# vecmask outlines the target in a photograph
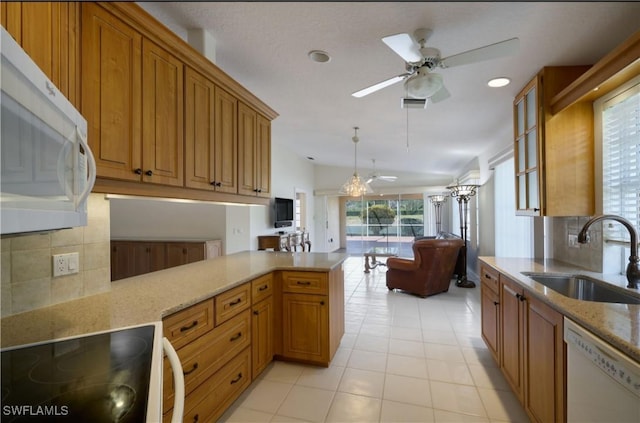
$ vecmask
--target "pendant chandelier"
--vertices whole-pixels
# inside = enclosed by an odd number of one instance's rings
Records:
[[[365,194],[373,193],[373,191],[369,185],[360,177],[357,171],[357,144],[359,140],[357,135],[358,127],[354,127],[355,134],[352,138],[354,145],[354,170],[353,174],[343,185],[339,192],[343,194],[355,197],[361,196]]]

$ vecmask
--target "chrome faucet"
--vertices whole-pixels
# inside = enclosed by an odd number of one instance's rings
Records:
[[[578,242],[583,244],[589,242],[589,236],[587,230],[592,224],[602,220],[613,220],[619,222],[628,230],[630,235],[631,249],[629,260],[626,271],[626,275],[628,282],[627,288],[638,289],[640,281],[640,258],[638,255],[638,233],[632,224],[625,218],[615,215],[601,215],[592,218],[585,224],[578,235]]]

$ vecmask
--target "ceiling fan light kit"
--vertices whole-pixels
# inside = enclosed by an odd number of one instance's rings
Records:
[[[443,87],[443,77],[439,74],[433,73],[429,73],[429,71],[421,67],[417,72],[417,74],[409,78],[405,82],[405,87],[409,96],[418,99],[428,99]]]

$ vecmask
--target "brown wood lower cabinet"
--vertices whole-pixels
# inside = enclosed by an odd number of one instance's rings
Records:
[[[492,353],[502,372],[513,391],[522,404],[532,422],[566,422],[566,349],[563,339],[563,315],[532,295],[521,285],[481,261],[482,295],[482,337]],[[495,277],[498,277],[499,297],[493,289]]]
[[[522,403],[524,395],[524,333],[525,299],[523,289],[516,283],[510,280],[503,275],[500,275],[501,303],[501,308],[500,331],[502,336],[501,341],[501,369],[507,381],[518,398]]]
[[[220,240],[192,242],[168,241],[124,240],[111,240],[111,281],[122,279],[194,262],[221,255],[222,251]]]
[[[539,300],[529,297],[526,302],[527,306],[525,349],[525,359],[527,363],[525,379],[525,409],[532,421],[541,423],[554,421],[563,422],[567,420],[566,409],[566,346],[563,340],[563,315],[554,310]]]
[[[186,395],[183,422],[209,422],[217,420],[231,404],[268,365],[275,357],[286,360],[312,363],[327,366],[334,355],[344,332],[344,288],[342,267],[327,272],[309,271],[277,271],[266,274],[164,318],[163,325],[164,335],[175,347],[183,368]],[[173,406],[173,378],[168,359],[165,358],[163,380],[163,421],[170,422]]]

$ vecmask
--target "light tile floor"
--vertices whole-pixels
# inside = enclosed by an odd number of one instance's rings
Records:
[[[528,418],[497,367],[480,336],[480,289],[457,288],[453,283],[449,292],[424,299],[404,293],[388,291],[385,284],[385,267],[378,267],[369,274],[363,274],[364,263],[362,257],[350,257],[345,263],[345,334],[336,355],[328,368],[274,361],[219,420],[225,422],[528,422]]]

